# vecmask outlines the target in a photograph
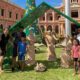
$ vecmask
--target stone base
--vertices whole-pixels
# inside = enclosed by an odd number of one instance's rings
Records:
[[[48,61],[55,61],[56,60],[56,56],[50,55],[48,57]]]
[[[70,68],[68,67],[72,66],[72,60],[70,55],[66,53],[63,53],[61,56],[61,67],[66,68]]]
[[[56,56],[55,49],[53,45],[49,46],[48,47],[47,52],[48,50],[47,57],[48,61],[55,61],[56,60]]]

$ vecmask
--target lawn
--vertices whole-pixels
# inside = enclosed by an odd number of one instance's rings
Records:
[[[80,80],[80,79],[78,79],[78,75],[76,76],[71,75],[73,74],[73,69],[64,69],[60,67],[60,59],[59,59],[55,62],[50,62],[46,60],[46,55],[47,51],[46,53],[46,47],[42,46],[44,47],[40,47],[40,52],[39,50],[36,54],[36,59],[38,62],[42,62],[43,63],[47,66],[48,70],[45,72],[40,73],[42,72],[36,72],[32,69],[34,69],[34,66],[28,67],[27,67],[25,72],[17,71],[13,73],[9,70],[5,70],[5,72],[1,75],[0,76],[0,80],[76,80]],[[56,51],[57,57],[60,58],[61,50],[61,48],[57,48]]]

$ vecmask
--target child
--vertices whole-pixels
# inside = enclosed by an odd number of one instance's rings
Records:
[[[18,57],[20,69],[23,70],[24,68],[25,55],[27,49],[27,45],[26,40],[24,37],[21,37],[21,41],[18,42]]]
[[[73,40],[72,53],[72,57],[74,61],[75,74],[77,74],[78,69],[78,65],[79,53],[79,49],[80,49],[79,45],[79,41],[76,39]]]

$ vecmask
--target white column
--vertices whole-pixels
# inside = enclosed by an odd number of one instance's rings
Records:
[[[55,25],[52,25],[52,32],[56,31],[55,30]]]
[[[54,11],[52,12],[53,20],[53,22],[55,18]]]
[[[59,36],[61,35],[61,26],[62,25],[58,24]]]
[[[47,13],[45,11],[45,22],[47,22]]]
[[[47,25],[46,24],[44,25],[45,31],[47,31]]]
[[[80,19],[80,15],[79,12],[80,14],[80,9],[78,9],[78,14]]]
[[[64,28],[64,24],[62,22],[60,26],[61,30],[61,35],[64,36],[64,30],[65,32]]]
[[[71,36],[71,24],[69,20],[67,19],[65,19],[65,28],[66,36]],[[70,8],[70,0],[65,0],[65,14],[68,16],[70,16],[71,13]]]
[[[63,29],[62,31],[63,26],[64,25],[60,24],[61,34],[62,36],[63,34]]]

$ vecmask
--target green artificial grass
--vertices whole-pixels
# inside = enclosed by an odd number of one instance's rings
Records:
[[[73,69],[69,68],[70,69],[64,69],[60,67],[60,58],[59,60],[61,52],[61,48],[57,48],[56,51],[57,56],[58,58],[56,62],[50,62],[46,60],[46,56],[47,52],[46,47],[42,46],[41,48],[40,46],[40,51],[37,51],[36,56],[36,60],[39,62],[41,62],[47,66],[48,70],[45,72],[40,73],[42,72],[35,72],[34,70],[34,66],[28,67],[27,66],[24,72],[19,71],[11,72],[11,70],[9,69],[7,70],[6,68],[4,73],[0,75],[0,80],[79,80],[78,75],[74,76],[73,75],[73,71],[74,73]]]

